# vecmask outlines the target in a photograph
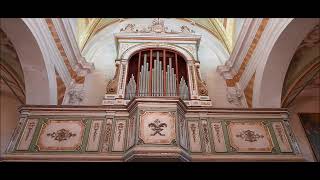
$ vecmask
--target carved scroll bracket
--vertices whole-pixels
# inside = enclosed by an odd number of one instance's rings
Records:
[[[235,105],[240,107],[244,107],[246,106],[246,102],[244,97],[244,93],[243,91],[238,84],[237,82],[236,86],[232,87],[227,87],[227,98],[228,102]]]
[[[84,85],[82,84],[78,84],[73,80],[67,89],[66,94],[63,101],[63,104],[74,105],[80,105],[84,99],[85,94],[84,91]]]

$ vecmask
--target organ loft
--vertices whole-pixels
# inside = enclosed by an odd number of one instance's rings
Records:
[[[6,106],[1,106],[1,158],[6,161],[202,161],[315,161],[319,158],[318,139],[319,96],[316,92],[319,88],[319,55],[315,52],[319,45],[319,19],[269,18],[157,18],[153,19],[143,18],[80,18],[76,19],[60,18],[16,19],[1,19],[1,64],[1,104]]]

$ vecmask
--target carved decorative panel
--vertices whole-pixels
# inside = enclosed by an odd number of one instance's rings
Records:
[[[221,122],[212,122],[211,126],[212,130],[213,139],[215,151],[218,152],[227,152],[227,149],[225,143],[223,128],[222,127]]]
[[[125,134],[126,130],[126,120],[117,120],[115,124],[115,129],[113,137],[113,151],[124,151]]]
[[[38,119],[28,119],[28,120],[24,129],[23,133],[21,137],[18,145],[17,150],[28,150],[30,145],[33,138],[34,133],[36,129],[36,127],[38,123]]]
[[[139,136],[143,141],[146,144],[171,144],[173,140],[175,140],[176,133],[175,128],[175,113],[173,112],[145,112],[141,115],[140,120],[140,132]]]
[[[129,125],[128,130],[128,148],[132,147],[134,145],[135,139],[135,127],[136,117],[134,114],[133,117],[130,118],[128,124],[129,122],[128,127]]]
[[[44,124],[43,125],[40,132],[39,138],[37,144],[39,152],[40,151],[75,151],[80,149],[85,128],[85,124],[82,121],[78,120],[48,120],[48,122]]]
[[[88,140],[88,142],[87,146],[86,151],[98,151],[99,147],[99,143],[101,134],[103,120],[93,120],[91,124],[90,132]]]
[[[190,151],[193,152],[201,152],[201,143],[199,133],[199,129],[198,122],[196,121],[189,121],[188,124],[189,139],[190,145]]]
[[[103,135],[102,150],[102,152],[108,152],[110,149],[112,134],[112,119],[107,119],[104,130]]]
[[[185,129],[186,129],[186,122],[183,116],[182,115],[178,115],[179,126],[180,140],[180,145],[186,149],[187,149],[187,133]]]
[[[202,130],[203,142],[204,146],[204,150],[206,153],[210,153],[211,152],[210,137],[209,132],[209,128],[208,124],[206,120],[202,120],[201,122]]]
[[[274,131],[276,136],[277,141],[279,145],[281,153],[282,152],[292,152],[292,149],[289,142],[287,137],[283,126],[281,122],[273,122],[272,125]]]
[[[273,145],[270,134],[266,126],[261,122],[230,122],[229,126],[228,124],[228,129],[230,144],[237,152],[271,152],[273,148]]]

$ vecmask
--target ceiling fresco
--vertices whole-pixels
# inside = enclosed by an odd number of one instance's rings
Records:
[[[206,30],[210,33],[214,35],[223,45],[229,53],[231,53],[234,43],[235,26],[236,22],[234,18],[176,18],[182,20],[189,22],[193,25],[198,26]],[[111,24],[121,22],[127,20],[124,18],[79,18],[75,21],[77,21],[77,33],[76,31],[78,43],[81,50],[85,47],[87,42],[91,39],[100,31]]]

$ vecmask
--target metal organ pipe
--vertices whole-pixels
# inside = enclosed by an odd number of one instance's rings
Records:
[[[180,96],[184,100],[189,99],[189,89],[186,80],[182,75],[178,80],[180,71],[181,72],[178,68],[177,54],[173,54],[176,56],[173,60],[172,56],[168,58],[168,64],[165,57],[166,55],[166,51],[161,49],[162,56],[160,61],[160,51],[156,50],[151,50],[147,52],[140,52],[138,61],[138,72],[130,75],[129,81],[126,87],[126,92],[125,99],[133,99],[136,95],[141,96],[149,96],[147,95],[156,96],[164,96],[166,91],[166,96]],[[156,56],[154,59],[151,52],[154,52]],[[150,59],[149,62],[147,61],[148,55],[150,55]],[[172,63],[176,63],[174,67]],[[136,83],[135,78],[138,78]],[[143,62],[141,61],[143,56]],[[139,77],[135,77],[136,74]]]

